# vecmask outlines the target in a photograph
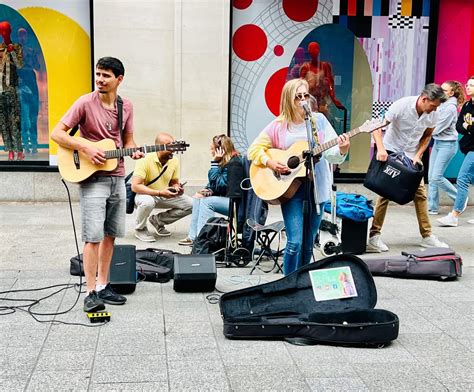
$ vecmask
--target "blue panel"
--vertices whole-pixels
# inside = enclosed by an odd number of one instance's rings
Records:
[[[373,5],[372,16],[381,16],[381,0],[373,0]]]
[[[348,21],[348,16],[346,15],[340,15],[339,18],[339,24],[343,26],[347,27]]]
[[[423,8],[422,15],[425,16],[430,16],[430,0],[423,0]]]

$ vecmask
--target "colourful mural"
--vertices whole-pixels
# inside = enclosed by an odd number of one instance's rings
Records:
[[[234,0],[233,5],[230,132],[239,150],[245,151],[252,140],[277,113],[282,85],[288,78],[296,77],[303,63],[312,59],[307,46],[312,42],[317,42],[320,47],[319,62],[330,63],[332,84],[336,97],[323,98],[327,104],[327,115],[338,132],[361,125],[368,118],[382,116],[391,103],[402,96],[418,94],[425,83],[430,22],[430,0],[307,0],[293,1],[289,0],[273,1]],[[358,154],[351,154],[351,161],[343,166],[342,172],[363,173],[370,156],[370,139],[366,138],[356,142]],[[347,110],[346,124],[340,125],[343,109]]]

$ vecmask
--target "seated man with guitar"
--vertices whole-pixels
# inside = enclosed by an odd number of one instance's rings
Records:
[[[118,160],[110,158],[99,143],[108,140],[115,146],[128,148],[128,154],[134,159],[142,158],[145,154],[136,146],[133,136],[133,106],[129,100],[120,98],[117,94],[117,90],[124,77],[124,66],[120,60],[110,57],[105,57],[98,60],[96,67],[96,91],[79,97],[52,131],[51,137],[58,145],[58,162],[61,173],[65,179],[79,183],[82,226],[82,238],[85,243],[83,253],[83,262],[87,288],[87,295],[84,300],[84,312],[97,312],[105,309],[104,303],[117,305],[126,303],[126,298],[113,290],[108,282],[109,271],[116,237],[125,236],[126,196],[124,177],[125,171],[123,158]],[[79,125],[81,138],[72,137],[67,131]],[[60,157],[64,158],[65,165],[62,166]],[[65,159],[69,152],[69,159]]]
[[[148,153],[144,159],[137,162],[134,171],[131,184],[132,190],[136,193],[135,202],[137,209],[136,214],[135,237],[144,242],[154,242],[156,238],[147,230],[147,222],[149,222],[155,235],[163,237],[170,236],[171,232],[166,229],[165,225],[170,224],[192,213],[192,198],[184,194],[183,184],[179,181],[180,168],[178,159],[172,156],[175,147],[179,148],[180,143],[175,141],[171,135],[166,133],[159,133],[155,140],[156,144],[165,144],[170,147],[163,151]],[[168,209],[157,214],[151,215],[155,208],[161,208]]]
[[[280,115],[268,125],[263,130],[249,148],[248,156],[252,163],[253,169],[250,173],[253,189],[258,196],[268,191],[273,194],[265,198],[268,202],[276,204],[282,203],[281,207],[287,235],[287,241],[283,259],[283,274],[287,275],[311,261],[315,238],[319,228],[324,204],[329,200],[331,183],[331,176],[329,162],[339,164],[344,161],[350,145],[349,138],[346,134],[338,136],[324,115],[320,113],[311,113],[311,118],[314,140],[317,145],[333,139],[332,146],[323,152],[322,157],[314,166],[314,172],[317,183],[317,199],[322,213],[318,214],[314,200],[312,183],[311,188],[309,219],[306,229],[305,249],[301,249],[303,240],[303,202],[307,197],[304,192],[305,186],[298,186],[305,181],[313,181],[305,178],[304,165],[296,163],[303,171],[303,177],[291,174],[302,170],[291,170],[283,159],[285,151],[278,154],[276,149],[283,150],[288,150],[295,146],[300,148],[300,152],[308,149],[306,125],[304,119],[305,111],[302,104],[306,106],[309,97],[307,80],[302,79],[294,79],[287,82],[283,87],[280,104]],[[252,174],[256,171],[260,171],[269,178],[269,183],[264,183],[263,176],[256,180]],[[289,191],[277,191],[278,186],[275,180],[283,178],[289,174],[290,178],[288,181],[283,180],[278,183]]]

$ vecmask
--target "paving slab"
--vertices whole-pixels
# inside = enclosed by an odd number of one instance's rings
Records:
[[[60,390],[83,391],[348,391],[412,390],[451,391],[474,390],[474,331],[473,327],[474,315],[474,226],[465,222],[474,217],[474,207],[463,213],[462,225],[454,228],[437,227],[433,218],[433,232],[461,255],[465,264],[463,277],[451,282],[374,277],[378,293],[378,307],[395,312],[400,317],[400,336],[391,345],[378,349],[329,346],[297,346],[280,341],[229,340],[223,336],[223,324],[217,299],[223,293],[281,279],[281,274],[263,272],[257,269],[249,276],[251,264],[244,268],[219,267],[215,293],[176,293],[171,282],[163,284],[141,281],[123,306],[106,306],[112,314],[111,322],[102,326],[90,324],[81,308],[84,295],[78,292],[79,277],[69,276],[69,259],[77,253],[68,205],[64,203],[0,203],[0,370],[0,391],[39,391]],[[420,241],[413,205],[389,207],[382,235],[389,248],[388,255],[397,255],[403,250],[417,248]],[[139,250],[154,246],[189,254],[190,248],[178,246],[177,241],[187,236],[190,216],[168,226],[173,236],[158,239],[153,243],[143,243],[134,237],[134,216],[127,215],[126,237],[118,240],[117,244],[134,244]],[[65,312],[59,316],[37,315],[38,322],[26,310],[11,312],[7,307],[19,299],[37,299],[50,294],[55,290],[6,292],[10,290],[29,290],[59,284],[57,293],[31,309],[36,313]],[[268,222],[281,220],[281,213],[278,207],[271,207]],[[73,203],[75,226],[80,227],[79,204]],[[316,250],[315,259],[323,258]]]

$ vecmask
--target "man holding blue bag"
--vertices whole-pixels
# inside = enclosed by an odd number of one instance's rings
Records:
[[[419,96],[410,96],[402,98],[394,102],[386,113],[385,118],[389,123],[384,136],[381,130],[376,130],[373,135],[376,146],[375,157],[377,161],[387,161],[389,154],[394,153],[403,153],[412,160],[414,165],[420,165],[422,156],[429,144],[433,130],[437,122],[437,115],[436,110],[440,104],[446,100],[443,90],[439,85],[432,83],[426,85]],[[422,179],[415,193],[414,202],[419,228],[422,239],[420,246],[425,247],[449,247],[433,235],[428,213],[427,192]],[[390,199],[379,196],[376,203],[373,221],[370,230],[366,252],[383,252],[388,251],[388,246],[381,240],[381,232]]]

